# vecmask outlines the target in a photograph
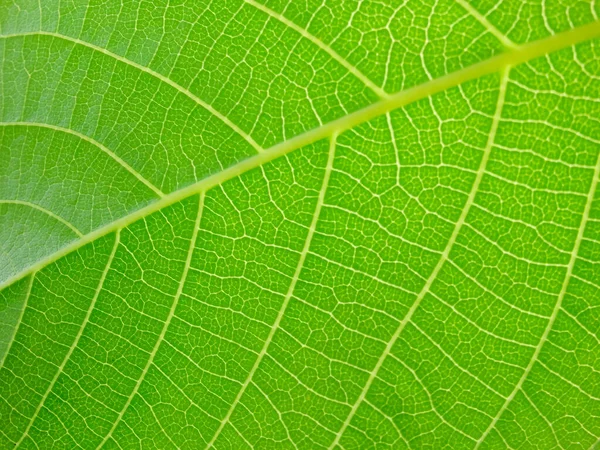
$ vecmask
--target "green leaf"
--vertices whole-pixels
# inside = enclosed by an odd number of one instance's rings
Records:
[[[0,448],[240,448],[588,449],[600,440],[600,3],[571,0],[512,2],[476,0],[339,1],[231,0],[224,1],[8,0],[0,6]]]

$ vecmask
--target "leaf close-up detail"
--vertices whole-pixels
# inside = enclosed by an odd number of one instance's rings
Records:
[[[593,0],[136,0],[1,0],[0,5],[0,449],[373,449],[593,449],[600,445],[600,3]]]

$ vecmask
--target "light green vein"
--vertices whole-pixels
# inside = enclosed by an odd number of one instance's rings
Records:
[[[126,226],[152,213],[197,193],[211,188],[292,151],[351,128],[388,112],[476,78],[503,70],[507,66],[516,65],[600,36],[600,22],[594,22],[589,24],[522,46],[485,61],[395,94],[374,104],[276,145],[252,157],[239,162],[194,184],[166,195],[156,202],[89,233],[79,240],[50,255],[0,283],[1,289],[90,242],[115,230]]]
[[[381,98],[385,98],[389,96],[383,89],[372,82],[369,78],[353,65],[329,46],[315,36],[310,33],[305,29],[299,26],[282,15],[272,10],[266,6],[253,0],[243,0],[248,4],[256,8],[279,21],[295,31],[316,45],[351,73],[376,94]]]
[[[114,244],[110,255],[108,259],[100,279],[83,321],[74,340],[52,380],[40,401],[23,434],[19,440],[15,445],[16,448],[22,443],[27,436],[33,424],[60,375],[63,371],[73,352],[77,346],[85,328],[94,309],[98,297],[102,289],[105,280],[113,260],[120,241],[120,232],[117,231]]]
[[[28,127],[39,127],[48,129],[73,135],[89,143],[98,148],[109,156],[145,185],[155,193],[159,197],[165,197],[165,194],[148,180],[112,151],[102,144],[92,138],[74,130],[50,124],[35,122],[0,122],[1,127],[19,126]]]
[[[259,354],[256,359],[243,384],[231,405],[229,409],[212,438],[207,445],[206,449],[211,448],[226,425],[252,379],[261,362],[266,354],[274,336],[281,323],[288,305],[293,294],[311,244],[312,239],[314,235],[327,190],[335,156],[335,149],[338,135],[334,134],[330,140],[328,159],[321,188],[319,193],[312,220],[308,230],[306,239],[290,284],[282,305]]]
[[[401,322],[379,358],[364,387],[343,424],[329,448],[332,449],[338,445],[341,438],[366,396],[380,369],[406,325],[410,320],[434,282],[443,266],[446,262],[463,225],[473,204],[488,163],[490,153],[494,143],[496,133],[501,117],[502,108],[504,104],[507,83],[510,70],[507,66],[502,75],[496,108],[488,138],[476,177],[458,220],[439,260],[408,312]]]
[[[170,310],[161,331],[138,380],[117,418],[111,428],[97,448],[100,449],[110,438],[123,417],[145,378],[163,341],[175,312],[185,284],[189,270],[198,235],[204,204],[205,193],[203,191],[199,196],[198,210],[185,263],[180,281]]]
[[[580,247],[584,237],[585,228],[590,216],[593,201],[600,179],[600,153],[597,160],[591,185],[573,249],[567,268],[564,280],[554,308],[547,325],[533,354],[524,372],[512,391],[496,415],[478,441],[474,449],[477,450],[497,423],[500,418],[520,390],[536,362],[547,339],[559,312],[564,298],[567,292],[569,284],[577,258]]]
[[[483,15],[476,9],[466,0],[455,0],[455,1],[484,26],[486,30],[496,37],[505,47],[510,48],[516,48],[518,44],[516,44],[505,35],[501,32]]]
[[[43,207],[33,203],[27,201],[17,200],[5,200],[0,200],[0,204],[9,204],[25,206],[39,211],[51,217],[64,225],[74,232],[78,237],[83,238],[84,234],[70,222],[51,211]]]
[[[250,136],[242,130],[228,118],[218,111],[211,105],[204,101],[187,89],[165,76],[149,68],[94,44],[75,38],[52,32],[40,31],[29,32],[0,35],[0,38],[13,38],[38,35],[49,36],[81,45],[106,55],[146,73],[169,85],[197,103],[228,126],[237,133],[244,139],[259,153],[265,150]]]
[[[15,340],[20,326],[22,322],[23,316],[27,306],[35,276],[35,272],[31,274],[31,276],[27,288],[24,301],[20,312],[19,317],[9,343],[8,344],[6,350],[0,363],[0,370],[3,367],[7,357],[9,354],[13,344]]]

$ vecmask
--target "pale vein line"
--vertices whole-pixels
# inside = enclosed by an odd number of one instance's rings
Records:
[[[550,429],[555,440],[557,447],[560,448],[560,442],[556,434],[554,429],[554,425],[545,417],[535,404],[531,398],[527,395],[525,391],[522,392],[524,396],[538,414],[546,423]]]
[[[160,419],[159,418],[156,414],[153,408],[144,397],[140,396],[141,400],[145,403],[153,417],[160,430],[167,439],[173,446],[173,448],[177,449],[179,448],[176,443],[172,440],[171,436],[167,432],[163,426]]]
[[[185,390],[180,387],[172,380],[170,376],[165,373],[158,365],[153,366],[163,375],[168,382],[180,392],[182,396],[186,398],[190,404],[190,406],[194,406],[201,412],[205,414],[209,417],[215,420],[218,420],[218,418],[209,412],[204,409],[198,404],[187,394]],[[200,383],[207,391],[211,391],[206,385],[201,382]],[[192,362],[196,365],[198,363]]]
[[[405,90],[348,115],[301,134],[284,142],[273,146],[263,152],[235,164],[219,172],[209,176],[191,185],[168,194],[163,198],[147,206],[87,234],[81,239],[42,259],[0,283],[0,290],[18,280],[92,241],[119,228],[125,227],[138,220],[197,193],[208,190],[246,172],[295,150],[349,129],[393,110],[474,79],[500,71],[508,65],[517,65],[533,59],[596,37],[600,37],[600,22],[595,22],[527,44],[477,64]]]
[[[474,450],[477,450],[482,443],[497,423],[523,385],[539,356],[552,328],[560,309],[568,288],[569,283],[577,258],[580,246],[584,238],[584,233],[590,214],[594,197],[597,189],[600,178],[600,153],[597,160],[592,181],[576,239],[567,268],[564,280],[555,306],[545,329],[525,371],[504,403],[488,427],[477,442]]]
[[[478,330],[478,332],[481,332],[496,339],[515,345],[534,348],[534,345],[521,342],[501,336],[489,331],[481,325],[478,324],[466,315],[461,312],[456,307],[456,306],[446,301],[436,294],[432,292],[429,293],[441,303],[453,311],[456,315],[460,317],[466,321]]]
[[[253,0],[243,0],[248,4],[256,8],[279,21],[295,31],[316,45],[344,67],[381,98],[385,98],[389,96],[383,89],[374,83],[356,67],[325,43],[305,29],[299,26],[282,15],[272,10],[266,6]]]
[[[474,200],[486,169],[500,119],[506,91],[509,70],[508,66],[502,73],[500,86],[496,108],[484,153],[474,182],[461,214],[438,262],[411,307],[391,338],[370,374],[364,387],[343,424],[329,448],[332,449],[338,445],[341,438],[364,399],[383,364],[406,325],[411,319],[423,299],[430,289],[433,283],[446,261],[464,223]]]
[[[110,51],[94,44],[75,38],[53,32],[41,31],[28,32],[0,35],[0,38],[9,38],[40,35],[49,36],[67,41],[90,48],[91,49],[97,51],[146,73],[156,78],[172,87],[191,99],[204,108],[227,125],[249,143],[256,151],[260,152],[265,151],[254,139],[242,130],[228,118],[218,111],[212,106],[195,95],[190,91],[167,77],[149,68]]]
[[[190,266],[200,226],[200,222],[204,205],[205,192],[201,192],[199,196],[198,210],[185,263],[179,285],[170,310],[166,320],[143,370],[135,386],[114,423],[111,428],[102,441],[96,448],[98,450],[110,439],[117,426],[121,421],[130,404],[137,393],[163,341],[171,321],[175,314],[175,311],[182,293]]]
[[[13,126],[23,126],[40,127],[70,134],[75,136],[87,142],[100,149],[114,160],[150,189],[157,195],[162,198],[165,194],[126,162],[105,146],[92,138],[74,130],[50,124],[35,122],[21,122],[0,122],[0,126],[4,127]]]
[[[120,231],[117,231],[112,250],[104,269],[85,317],[74,340],[52,380],[50,384],[41,399],[23,434],[15,445],[15,448],[19,446],[27,436],[32,426],[60,375],[63,371],[73,352],[77,346],[85,328],[94,309],[96,302],[103,287],[104,282],[110,268],[120,241]]]
[[[308,254],[312,239],[315,232],[321,209],[323,205],[333,165],[337,136],[335,133],[330,140],[328,159],[321,188],[318,197],[314,213],[300,257],[287,292],[281,307],[262,348],[244,382],[229,409],[212,438],[207,445],[206,449],[211,448],[226,425],[252,379],[267,351],[277,330],[279,327],[294,291],[306,258]]]
[[[395,429],[398,434],[400,440],[404,442],[409,450],[413,450],[412,449],[409,442],[403,435],[400,429],[394,421],[393,418],[379,408],[379,407],[372,403],[367,399],[365,399],[365,403],[370,406],[374,410],[383,416],[391,425]]]
[[[260,392],[267,401],[271,407],[276,413],[278,417],[280,422],[285,430],[288,441],[290,442],[295,449],[299,449],[296,444],[291,437],[288,427],[283,418],[283,413],[277,407],[273,402],[268,394],[263,391],[257,383],[252,383],[256,389]]]
[[[548,364],[543,362],[541,360],[536,361],[550,373],[571,386],[577,390],[583,395],[596,402],[600,401],[600,397],[598,397],[586,391],[582,386],[578,385],[572,381],[562,374],[550,368]],[[570,352],[555,344],[552,343],[550,344],[564,352],[570,353]],[[590,369],[597,373],[597,369],[596,371],[592,366]],[[583,366],[590,367],[590,366],[582,364]],[[586,381],[583,379],[582,383]]]
[[[389,354],[391,358],[411,373],[412,377],[420,386],[427,397],[428,401],[429,410],[420,412],[425,413],[429,411],[433,412],[441,422],[455,432],[469,439],[474,441],[474,438],[467,434],[462,430],[453,425],[450,421],[449,423],[439,410],[437,410],[433,397],[439,389],[437,389],[432,394],[427,388],[424,380],[426,377],[420,377],[414,369],[409,366],[406,362],[392,354]],[[459,403],[470,410],[474,410],[480,413],[486,414],[484,412],[477,408],[466,405],[463,401]],[[384,381],[385,385],[391,386],[390,384]],[[364,400],[368,403],[368,398]]]
[[[24,301],[19,316],[18,320],[9,343],[4,354],[2,361],[0,361],[0,369],[2,369],[11,349],[14,342],[15,342],[18,331],[22,322],[25,310],[26,310],[35,276],[35,272],[31,274],[31,276],[27,288]]]
[[[465,0],[455,0],[459,5],[463,7],[466,11],[478,21],[485,27],[487,31],[494,35],[505,47],[510,48],[516,48],[518,44],[516,44],[494,26],[489,20],[470,4]]]
[[[39,211],[47,215],[61,223],[66,226],[78,236],[78,237],[83,238],[84,234],[70,222],[51,211],[43,207],[33,203],[27,201],[17,200],[9,200],[1,199],[0,204],[11,204],[25,206]]]
[[[563,312],[569,317],[584,331],[589,335],[596,340],[596,341],[600,346],[600,338],[595,334],[586,326],[574,315],[565,309],[563,307]],[[576,277],[571,277],[574,278]]]

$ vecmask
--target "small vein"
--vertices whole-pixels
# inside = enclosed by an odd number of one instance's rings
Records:
[[[281,14],[276,12],[264,5],[253,0],[243,0],[248,4],[274,18],[295,31],[316,45],[344,67],[381,98],[388,97],[388,94],[380,87],[374,83],[356,67],[321,40],[303,28],[291,21]]]
[[[145,404],[148,408],[160,430],[162,433],[173,446],[173,448],[177,449],[178,447],[174,441],[172,439],[170,435],[162,424],[160,419],[159,418],[156,414],[153,407],[145,398],[141,397],[141,399]],[[167,419],[168,421],[168,417],[167,415]]]
[[[556,434],[554,429],[554,425],[549,420],[538,408],[533,401],[526,393],[527,392],[523,391],[523,394],[526,399],[537,413],[543,420],[548,426],[554,438],[557,448],[560,448],[559,440]]]
[[[165,194],[126,162],[105,146],[92,138],[74,130],[50,124],[33,122],[1,122],[0,126],[6,127],[11,126],[24,126],[39,127],[70,134],[79,138],[87,142],[100,149],[114,160],[145,185],[154,192],[157,196],[161,198],[165,197]]]
[[[229,420],[263,359],[281,322],[294,291],[306,258],[308,254],[312,239],[315,232],[321,209],[324,203],[325,196],[333,166],[337,137],[336,133],[330,140],[329,152],[328,159],[321,188],[319,194],[312,219],[302,251],[299,258],[298,263],[287,292],[281,307],[262,348],[244,382],[229,409],[212,438],[207,445],[206,449],[211,448]]]
[[[486,169],[500,119],[505,96],[506,88],[510,69],[506,67],[502,74],[497,103],[488,139],[476,177],[464,207],[451,236],[447,243],[445,248],[436,265],[411,307],[392,336],[372,371],[364,387],[343,424],[329,448],[333,450],[339,443],[341,438],[364,399],[383,364],[406,325],[410,320],[423,299],[430,289],[446,261],[462,227],[465,222],[469,211],[474,202],[480,184]]]
[[[183,291],[183,289],[191,263],[192,257],[196,244],[204,204],[205,192],[199,194],[199,201],[198,210],[191,238],[187,256],[180,281],[170,310],[166,320],[149,357],[135,386],[111,428],[102,441],[97,447],[97,450],[101,448],[111,437],[117,426],[121,421],[130,404],[137,393],[151,365],[163,341],[171,321],[174,316],[177,305]]]
[[[9,200],[1,199],[0,204],[9,204],[26,206],[39,211],[51,217],[66,226],[72,231],[80,238],[84,237],[83,233],[71,223],[65,219],[51,211],[41,206],[27,201],[17,200]]]
[[[568,264],[564,280],[556,303],[547,325],[533,354],[523,374],[506,400],[492,421],[479,439],[474,450],[477,450],[497,423],[523,385],[539,356],[552,328],[560,310],[564,298],[567,292],[569,284],[575,265],[581,244],[584,239],[584,232],[591,212],[593,200],[597,189],[600,178],[600,152],[598,155],[593,177],[587,200],[581,220],[578,232],[569,263]]]
[[[470,4],[465,0],[454,0],[485,27],[487,31],[494,35],[505,47],[510,48],[516,48],[518,44],[516,44],[494,26],[489,20]]]
[[[40,401],[23,434],[19,440],[15,445],[15,448],[19,446],[27,436],[36,418],[43,407],[45,402],[59,377],[62,373],[73,352],[77,346],[85,328],[89,321],[91,314],[94,309],[97,299],[102,289],[108,272],[110,268],[120,241],[120,232],[117,231],[112,250],[107,262],[87,311],[86,315],[82,323],[74,340],[52,380]]]
[[[252,383],[256,389],[260,392],[267,401],[273,410],[274,410],[278,417],[280,422],[285,430],[287,439],[296,450],[298,448],[294,441],[292,440],[290,432],[287,425],[284,420],[282,412],[275,405],[270,398],[268,394],[263,391],[258,384]]]
[[[195,95],[190,91],[167,77],[149,68],[110,51],[94,44],[75,38],[70,37],[59,33],[43,31],[33,31],[29,32],[0,35],[4,39],[9,38],[40,35],[49,36],[67,41],[90,48],[106,55],[146,73],[169,85],[197,103],[219,119],[237,133],[244,139],[258,152],[263,152],[264,150],[254,139],[242,130],[228,118],[218,111],[212,106]]]
[[[190,403],[190,406],[194,406],[200,411],[205,414],[209,417],[215,420],[219,419],[213,415],[209,412],[204,409],[198,404],[187,394],[185,390],[180,387],[172,380],[170,376],[165,373],[158,365],[154,366],[171,385],[176,388],[179,393]],[[203,384],[204,387],[208,388]]]
[[[572,320],[584,331],[591,337],[596,340],[599,346],[600,344],[600,338],[594,333],[586,326],[574,315],[565,309],[563,307],[563,312]]]
[[[513,344],[518,346],[535,348],[535,345],[529,344],[511,339],[501,336],[489,331],[485,328],[477,323],[461,312],[452,304],[444,300],[439,296],[432,291],[430,291],[431,295],[441,303],[453,311],[457,315],[466,321],[474,327],[479,331],[487,335],[499,340]]]
[[[22,321],[25,310],[26,310],[35,276],[35,271],[31,276],[27,288],[24,301],[22,307],[17,324],[14,330],[9,343],[4,354],[2,361],[0,361],[0,369],[2,369],[7,358],[14,343]]]
[[[383,416],[391,425],[395,429],[398,434],[400,440],[404,442],[409,450],[412,450],[409,442],[404,436],[400,429],[393,419],[385,413],[377,406],[366,399],[365,398],[365,403],[370,406],[374,410]]]
[[[581,393],[583,395],[596,402],[600,401],[600,397],[598,397],[590,393],[583,389],[583,387],[578,385],[563,375],[557,372],[552,369],[545,363],[541,359],[536,362],[550,373],[571,386]],[[557,347],[562,350],[564,350],[560,347]]]
[[[424,377],[420,377],[415,369],[409,366],[406,362],[392,354],[391,353],[391,358],[399,364],[405,369],[410,372],[414,379],[423,391],[427,397],[430,411],[434,413],[440,421],[440,422],[448,427],[455,432],[470,440],[474,440],[474,438],[455,426],[444,417],[441,412],[437,410],[433,397],[436,392],[431,393],[424,382]],[[460,404],[470,409],[483,413],[484,412],[476,408],[472,408],[462,403]],[[389,383],[383,382],[389,386]],[[364,402],[368,402],[367,398]]]

